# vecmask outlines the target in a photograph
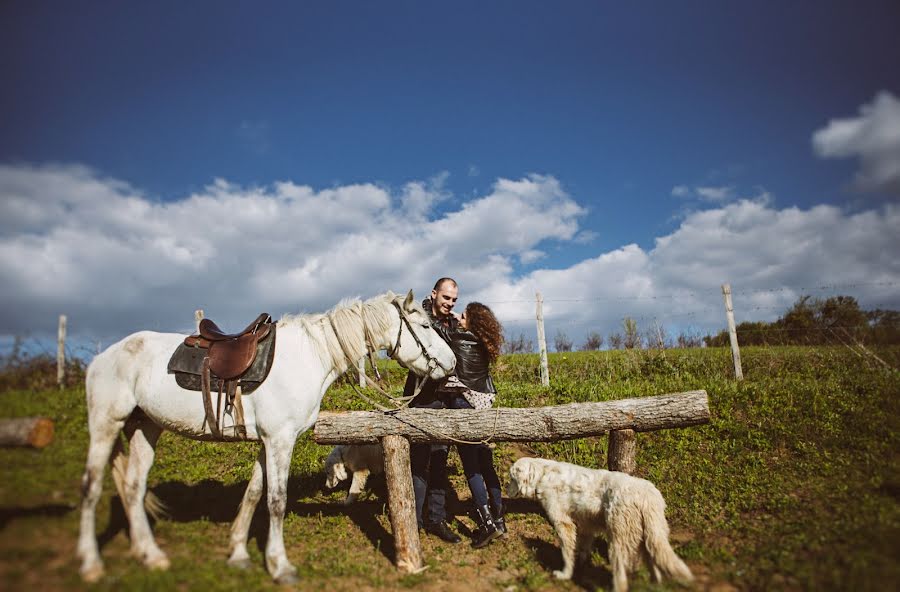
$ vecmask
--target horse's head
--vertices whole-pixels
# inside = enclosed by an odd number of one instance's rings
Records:
[[[397,315],[392,315],[391,330],[395,338],[388,349],[389,355],[403,366],[411,370],[419,376],[426,376],[436,381],[447,376],[455,368],[456,358],[449,346],[437,332],[432,328],[430,319],[420,304],[415,301],[412,290],[405,297],[397,296],[391,301]]]

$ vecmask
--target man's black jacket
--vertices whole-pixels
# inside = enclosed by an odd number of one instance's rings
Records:
[[[448,344],[452,343],[453,336],[460,331],[458,320],[451,314],[444,319],[437,318],[434,314],[432,308],[432,301],[429,297],[421,302],[424,309],[430,318],[432,326]],[[409,407],[421,407],[440,408],[445,406],[436,393],[436,388],[441,383],[427,378],[419,394],[411,403]],[[410,396],[414,394],[418,377],[410,370],[404,388],[404,396]]]

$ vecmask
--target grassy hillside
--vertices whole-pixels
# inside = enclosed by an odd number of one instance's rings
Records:
[[[504,357],[495,375],[502,406],[531,406],[628,398],[697,389],[708,390],[713,421],[707,426],[638,435],[638,475],[653,480],[666,498],[674,545],[699,578],[698,589],[732,590],[877,590],[900,587],[900,505],[900,373],[842,348],[746,348],[742,352],[745,381],[732,381],[730,352],[726,349],[589,352],[550,355],[551,388],[540,388],[536,355]],[[313,444],[307,434],[298,441],[293,458],[285,532],[288,555],[301,571],[301,589],[551,590],[589,590],[609,587],[605,545],[598,541],[591,566],[571,583],[557,583],[549,573],[562,564],[555,537],[535,504],[510,502],[510,537],[481,551],[424,538],[423,547],[430,569],[417,576],[399,576],[394,569],[383,482],[375,480],[369,497],[348,510],[339,504],[345,492],[323,492],[322,461],[329,449]],[[256,445],[197,443],[166,434],[161,440],[149,484],[170,505],[172,516],[154,525],[157,538],[174,563],[168,573],[150,573],[128,555],[127,532],[121,508],[107,479],[97,525],[108,575],[95,589],[274,589],[263,567],[262,552],[268,524],[262,503],[251,531],[251,551],[257,567],[243,573],[225,567],[228,529],[248,479]],[[2,449],[0,453],[0,576],[8,588],[81,589],[74,552],[78,525],[78,487],[87,443],[83,389],[0,392],[0,416],[48,415],[57,422],[57,441],[46,450]],[[594,467],[606,467],[606,440],[599,438],[526,446],[499,443],[494,451],[502,472],[522,454],[549,457]],[[459,499],[450,504],[460,529],[473,526],[466,514],[468,494],[458,459],[453,453],[451,475]],[[366,408],[347,385],[338,381],[324,400],[325,409]],[[391,384],[399,391],[404,373],[392,363],[384,363]],[[673,586],[653,586],[643,571],[633,584],[636,590],[677,589]],[[877,351],[890,366],[900,368],[900,348]]]

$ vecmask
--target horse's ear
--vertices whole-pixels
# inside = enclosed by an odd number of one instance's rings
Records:
[[[414,298],[413,291],[410,289],[408,293],[404,302],[404,310],[410,311],[414,309]]]

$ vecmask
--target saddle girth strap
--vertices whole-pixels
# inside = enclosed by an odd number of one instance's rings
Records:
[[[201,386],[202,396],[206,418],[206,422],[215,438],[221,438],[221,432],[219,431],[218,422],[216,417],[217,413],[213,414],[210,387],[211,380],[210,373],[209,358],[207,355],[203,361],[201,377]]]
[[[243,440],[247,438],[242,401],[241,398],[242,392],[241,385],[237,384],[231,400],[234,414],[235,435]]]

